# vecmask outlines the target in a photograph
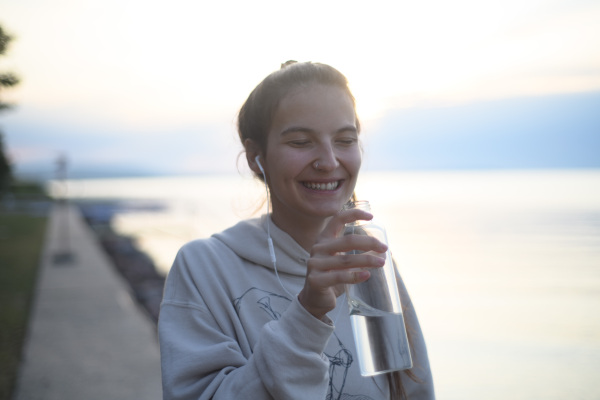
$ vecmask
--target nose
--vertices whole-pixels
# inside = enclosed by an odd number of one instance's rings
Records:
[[[319,147],[318,152],[312,165],[316,169],[320,171],[327,172],[335,170],[340,164],[336,153],[334,148],[330,145],[323,145]]]

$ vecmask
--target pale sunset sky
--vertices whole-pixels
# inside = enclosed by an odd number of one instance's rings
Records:
[[[286,60],[328,62],[348,76],[363,124],[363,138],[371,168],[600,167],[600,158],[588,150],[600,142],[600,1],[569,0],[445,1],[286,1],[0,0],[0,25],[14,38],[6,55],[0,59],[0,72],[13,71],[23,80],[17,88],[1,91],[2,100],[16,102],[14,110],[0,114],[0,127],[17,172],[25,175],[51,172],[58,154],[67,154],[74,175],[88,176],[151,174],[181,174],[235,171],[240,145],[236,142],[235,119],[239,107],[256,84]],[[490,138],[509,147],[514,126],[530,128],[524,134],[534,133],[530,143],[521,145],[523,162],[512,165],[500,153],[495,165],[470,159],[462,165],[452,158],[465,160],[465,154],[436,155],[435,144],[460,138],[462,151],[481,155],[481,150],[470,138]],[[551,150],[544,162],[533,162],[527,149],[539,146],[540,131],[550,127],[565,126],[556,136],[576,133],[570,155],[554,165]],[[562,117],[552,110],[576,110]],[[497,133],[488,133],[492,124]]]

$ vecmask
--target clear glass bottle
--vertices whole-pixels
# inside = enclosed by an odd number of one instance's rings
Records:
[[[347,285],[346,290],[354,338],[358,354],[361,375],[370,376],[412,368],[412,360],[404,321],[395,268],[389,248],[385,255],[386,263],[382,268],[369,269],[371,276],[367,281],[352,285]],[[373,236],[383,243],[388,244],[385,229],[374,219],[370,221],[356,221],[345,225],[344,235],[356,234]],[[344,208],[357,208],[371,212],[369,201],[355,201],[347,204]],[[360,254],[362,251],[354,250],[346,254]]]

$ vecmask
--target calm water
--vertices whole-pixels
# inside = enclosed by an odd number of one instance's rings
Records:
[[[526,171],[363,173],[357,189],[359,197],[370,201],[374,213],[386,223],[391,250],[399,265],[419,314],[426,336],[439,399],[600,399],[599,373],[600,369],[600,171]],[[122,232],[137,236],[141,247],[148,251],[162,270],[167,271],[179,246],[189,240],[221,230],[263,208],[264,189],[249,178],[237,176],[166,178],[71,181],[68,192],[72,197],[89,198],[150,199],[164,201],[169,207],[163,212],[121,214],[115,220],[115,227]]]

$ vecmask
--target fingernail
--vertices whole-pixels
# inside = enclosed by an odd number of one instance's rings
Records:
[[[368,271],[357,271],[355,277],[356,275],[356,280],[357,282],[361,282],[367,280],[370,276],[370,272]]]

